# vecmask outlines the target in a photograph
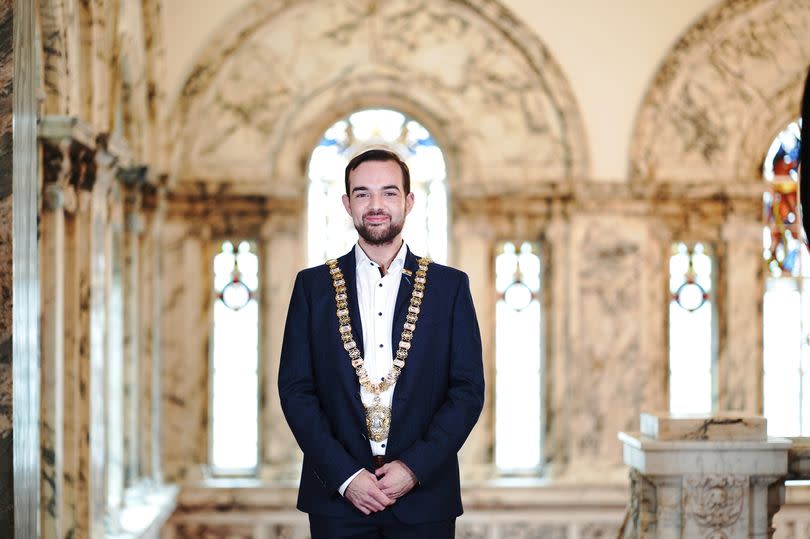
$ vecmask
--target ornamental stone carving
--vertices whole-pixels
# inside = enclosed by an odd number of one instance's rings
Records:
[[[631,145],[630,166],[631,179],[639,183],[647,181],[703,179],[709,181],[760,180],[762,159],[775,135],[799,115],[803,83],[810,57],[806,38],[810,33],[810,3],[805,0],[737,0],[720,2],[691,27],[673,47],[656,75],[639,112]]]
[[[708,475],[704,476],[691,476],[684,478],[684,497],[683,504],[686,514],[697,522],[700,527],[709,529],[705,539],[729,539],[723,530],[730,527],[738,521],[743,509],[745,493],[748,486],[748,478],[744,476],[722,475]]]
[[[181,181],[202,181],[227,186],[228,190],[296,197],[305,193],[304,176],[309,156],[326,128],[343,115],[362,108],[391,107],[415,117],[434,133],[446,156],[455,191],[501,191],[528,183],[587,177],[588,159],[584,129],[574,95],[559,65],[531,31],[495,0],[445,0],[430,2],[355,0],[260,1],[246,7],[216,35],[191,71],[167,125],[179,131],[169,137],[177,142],[173,149],[174,177]]]

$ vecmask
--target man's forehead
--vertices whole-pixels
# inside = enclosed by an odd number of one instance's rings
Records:
[[[382,189],[391,187],[399,189],[403,189],[403,177],[402,170],[396,162],[392,161],[367,161],[362,163],[349,173],[349,179],[352,184],[352,189],[373,187]]]

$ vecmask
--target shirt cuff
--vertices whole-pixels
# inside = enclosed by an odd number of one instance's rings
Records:
[[[354,478],[358,475],[363,471],[363,467],[356,472],[352,475],[345,481],[341,484],[338,490],[341,496],[344,496],[344,493],[347,488]]]

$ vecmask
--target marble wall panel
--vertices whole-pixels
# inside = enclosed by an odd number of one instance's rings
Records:
[[[644,400],[646,384],[656,383],[655,373],[661,372],[663,366],[654,364],[656,356],[649,357],[644,335],[645,319],[661,309],[659,304],[650,302],[658,273],[646,265],[652,251],[647,224],[643,220],[613,215],[576,216],[572,223],[572,245],[569,292],[570,326],[570,350],[565,381],[554,380],[565,385],[570,401],[566,418],[568,422],[570,462],[565,474],[582,475],[613,472],[621,476],[625,473],[621,465],[621,453],[616,432],[636,430],[640,410],[647,404]]]
[[[199,477],[199,466],[208,462],[208,379],[210,311],[211,286],[208,278],[210,274],[211,244],[206,231],[183,222],[166,222],[161,249],[164,258],[161,273],[162,286],[165,291],[161,317],[163,335],[160,354],[168,359],[162,367],[163,394],[162,399],[162,441],[164,470],[167,480],[174,481]]]

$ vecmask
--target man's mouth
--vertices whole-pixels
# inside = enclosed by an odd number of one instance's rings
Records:
[[[369,215],[364,218],[367,223],[372,224],[380,224],[390,219],[387,215]]]

